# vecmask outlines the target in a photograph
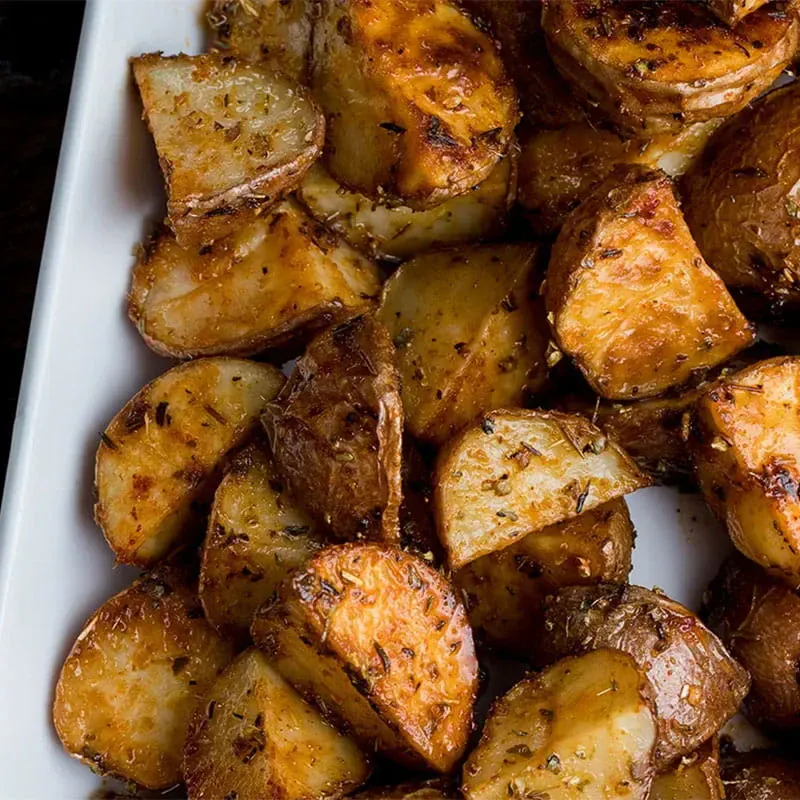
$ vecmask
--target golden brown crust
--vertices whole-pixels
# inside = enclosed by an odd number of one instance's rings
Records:
[[[720,776],[719,753],[719,738],[715,736],[693,753],[684,757],[666,772],[656,776],[653,782],[648,800],[724,800],[727,796]]]
[[[630,654],[644,671],[654,690],[659,729],[655,755],[656,768],[664,770],[678,757],[689,755],[720,729],[735,713],[750,687],[747,672],[729,655],[720,641],[692,612],[663,595],[640,587],[603,584],[596,586],[576,586],[562,588],[548,600],[540,641],[539,657],[546,662],[570,654],[580,653],[599,647],[614,647]]]
[[[670,180],[661,173],[628,166],[614,171],[567,219],[553,247],[546,283],[545,297],[551,328],[561,349],[573,358],[597,394],[612,399],[633,399],[657,395],[690,379],[693,372],[720,364],[753,342],[755,332],[736,306],[718,275],[705,263],[683,219]]]
[[[289,681],[339,721],[343,721],[365,746],[376,747],[403,763],[448,772],[463,753],[472,724],[472,709],[477,689],[477,666],[471,632],[463,606],[442,576],[421,560],[402,551],[375,544],[348,544],[324,549],[283,587],[279,603],[261,609],[253,622],[252,637]],[[317,654],[316,664],[298,657],[298,641]],[[350,691],[342,689],[343,676]],[[354,692],[360,704],[352,702]]]
[[[310,513],[330,528],[334,536],[345,539],[365,537],[399,544],[399,509],[401,501],[401,461],[403,412],[398,375],[393,363],[394,348],[388,333],[373,317],[361,316],[330,329],[315,339],[297,362],[291,377],[263,418],[277,466],[295,496],[301,499]]]
[[[747,753],[737,754],[723,760],[723,783],[726,791],[725,800],[795,800],[800,794],[800,765],[787,754],[778,751],[758,750]]]

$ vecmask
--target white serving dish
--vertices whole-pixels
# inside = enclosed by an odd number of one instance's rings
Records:
[[[50,722],[53,686],[62,661],[87,615],[134,575],[129,569],[114,569],[113,558],[92,518],[92,470],[99,432],[134,391],[169,365],[149,352],[124,314],[133,248],[164,204],[153,148],[142,122],[126,59],[146,51],[196,52],[203,48],[202,0],[90,0],[87,6],[35,306],[0,523],[0,796],[5,800],[83,800],[101,785],[100,779],[63,753]],[[658,587],[696,609],[706,584],[730,545],[698,497],[656,487],[628,498],[638,534],[632,582]]]

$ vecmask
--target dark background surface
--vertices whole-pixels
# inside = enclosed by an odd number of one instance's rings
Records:
[[[37,278],[84,8],[84,3],[77,0],[0,0],[0,186],[0,305],[0,363],[3,369],[0,384],[0,482],[4,480]]]

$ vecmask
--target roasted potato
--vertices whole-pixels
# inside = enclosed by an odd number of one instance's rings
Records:
[[[503,230],[505,219],[516,194],[517,154],[515,144],[483,182],[467,193],[445,201],[430,209],[414,210],[406,206],[389,205],[375,201],[358,192],[349,191],[338,184],[321,164],[316,164],[306,175],[298,191],[298,196],[315,218],[329,227],[361,251],[383,260],[406,259],[432,248],[489,238]]]
[[[714,737],[692,754],[681,759],[666,772],[656,776],[653,782],[648,800],[723,800],[726,796],[720,776],[719,755],[719,737]]]
[[[708,624],[719,636],[731,653],[749,671],[752,681],[751,690],[744,703],[745,714],[756,724],[776,730],[797,730],[800,726],[800,687],[797,680],[797,672],[800,661],[800,598],[796,592],[743,557],[737,556],[726,561],[710,588],[705,600],[705,613]]]
[[[716,19],[704,4],[685,0],[651,3],[622,0],[556,0],[546,3],[542,21],[552,59],[583,102],[595,107],[622,129],[638,135],[678,129],[689,123],[728,116],[736,112],[770,86],[792,59],[800,42],[800,21],[790,4],[782,3],[754,12],[731,30]]]
[[[766,4],[769,0],[707,0],[708,5],[713,13],[729,26],[733,27],[743,18]]]
[[[239,640],[246,639],[255,612],[261,604],[270,598],[290,571],[300,567],[323,542],[322,532],[305,512],[288,494],[265,447],[253,444],[237,455],[215,494],[202,554],[199,593],[208,620],[225,636]]]
[[[183,542],[198,520],[196,501],[210,495],[221,476],[219,468],[226,455],[257,428],[259,417],[268,403],[274,399],[283,384],[283,376],[274,367],[238,359],[216,358],[195,361],[170,369],[136,394],[108,425],[101,437],[95,464],[96,505],[95,518],[120,563],[150,566]]]
[[[452,440],[439,454],[435,487],[435,514],[440,538],[447,551],[451,568],[456,570],[484,555],[505,549],[532,532],[574,517],[649,484],[649,480],[618,446],[581,415],[517,409],[497,411],[487,414]]]
[[[505,549],[479,558],[453,574],[454,584],[463,594],[472,627],[483,641],[524,659],[535,645],[530,638],[530,631],[542,623],[541,616],[545,598],[562,586],[603,582],[625,582],[630,571],[635,532],[624,499],[618,498],[564,522],[552,525],[530,534]]]
[[[322,113],[297,85],[272,70],[211,52],[200,56],[145,54],[132,60],[133,71],[144,106],[144,117],[155,141],[168,196],[167,210],[169,222],[181,246],[194,247],[212,242],[235,229],[256,210],[270,205],[284,192],[293,190],[322,151],[325,127]]]
[[[658,770],[665,770],[679,757],[689,755],[715,734],[736,711],[749,688],[749,679],[745,670],[729,655],[720,641],[692,612],[662,594],[636,586],[603,584],[595,586],[576,586],[559,589],[547,602],[537,655],[544,664],[564,656],[604,647],[614,647],[629,653],[645,673],[654,690],[658,722],[658,739],[655,750],[655,763]]]
[[[800,764],[777,751],[759,751],[736,755],[723,761],[723,782],[726,800],[796,800],[800,794]]]
[[[181,247],[169,230],[162,230],[142,249],[134,271],[127,312],[148,345],[161,355],[178,358],[223,354],[248,356],[304,337],[314,330],[369,310],[381,287],[377,267],[309,217],[295,202],[286,201],[214,244],[201,247]]]
[[[323,0],[314,30],[312,83],[327,120],[326,164],[332,176],[343,186],[378,199],[388,198],[414,208],[426,208],[471,190],[487,178],[509,146],[519,118],[515,91],[491,39],[479,31],[465,14],[445,0],[371,0]]]
[[[650,688],[631,657],[617,650],[601,649],[578,658],[566,658],[538,675],[523,680],[492,707],[479,744],[465,763],[462,790],[467,800],[495,800],[547,798],[562,800],[646,800],[653,773],[652,754],[656,736],[656,723]]]
[[[567,218],[553,247],[546,281],[545,300],[553,335],[562,351],[572,357],[592,387],[602,396],[612,399],[633,399],[657,395],[690,379],[694,371],[716,366],[754,342],[754,332],[713,270],[704,262],[683,219],[670,181],[664,174],[633,167],[616,170]]]
[[[800,137],[795,121],[800,113],[800,82],[795,82],[767,94],[727,123],[713,138],[707,149],[686,178],[684,188],[686,220],[704,256],[731,289],[743,293],[752,312],[762,315],[778,312],[783,306],[800,307]]]
[[[400,542],[399,513],[402,492],[401,467],[403,412],[398,375],[393,362],[393,345],[385,328],[372,317],[360,316],[329,330],[317,337],[297,362],[291,377],[273,405],[268,408],[263,418],[277,467],[295,496],[301,498],[310,514],[328,526],[334,536],[344,539],[367,537],[394,543]]]
[[[448,790],[447,786],[438,781],[429,781],[421,784],[406,784],[397,786],[374,789],[355,795],[354,800],[455,800],[459,796]]]
[[[546,352],[549,339],[543,307],[536,293],[540,278],[541,248],[532,244],[508,244],[454,249],[424,255],[407,262],[386,282],[378,316],[390,332],[397,350],[397,365],[402,379],[403,399],[408,430],[419,438],[440,444],[482,412],[505,405],[517,406],[544,385],[547,374]]]
[[[53,718],[56,730],[66,750],[102,774],[111,774],[156,790],[171,786],[182,780],[181,765],[183,745],[190,718],[198,700],[232,659],[232,646],[219,637],[203,616],[191,567],[186,564],[168,564],[142,576],[132,586],[108,600],[87,622],[74,644],[62,668],[56,687]]]
[[[320,551],[283,588],[278,602],[260,609],[252,625],[253,638],[287,680],[369,748],[381,751],[407,765],[448,772],[463,754],[472,723],[472,710],[477,688],[477,664],[468,619],[452,588],[441,575],[417,557],[381,544],[344,544]]]
[[[311,0],[211,0],[207,18],[214,34],[214,46],[235,57],[263,64],[272,69],[282,72],[297,82],[304,82],[308,77],[311,43]]]
[[[795,589],[800,583],[800,500],[797,495],[800,484],[800,465],[797,454],[800,450],[800,357],[785,357],[767,360],[730,375],[697,400],[690,430],[690,441],[698,480],[708,505],[726,525],[735,546],[747,556],[786,581]]]
[[[225,798],[281,798],[285,800],[322,800],[341,797],[361,785],[369,775],[369,765],[356,744],[330,726],[275,670],[257,649],[251,648],[240,655],[213,684],[191,720],[184,752],[184,774],[190,800],[215,800]]]

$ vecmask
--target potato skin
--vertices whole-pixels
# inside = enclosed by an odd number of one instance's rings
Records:
[[[252,637],[287,679],[340,722],[351,728],[351,733],[369,748],[377,747],[404,764],[448,773],[463,753],[472,724],[472,709],[477,690],[477,666],[471,630],[463,607],[444,577],[416,557],[385,545],[352,543],[323,549],[282,588],[279,603],[261,609],[253,622]],[[325,673],[325,659],[342,667],[352,687],[382,721],[393,742],[376,728],[363,729],[361,711],[331,696],[335,688]],[[324,658],[315,664],[316,676],[298,674],[299,660],[284,650],[288,635],[297,637]]]
[[[233,656],[233,646],[221,639],[206,621],[197,594],[194,570],[189,564],[164,564],[135,581],[130,587],[108,600],[86,623],[65,661],[56,686],[53,713],[54,726],[66,750],[102,774],[110,774],[152,789],[162,789],[180,782],[183,741],[198,698],[225,668]]]
[[[708,5],[713,13],[729,26],[733,26],[747,15],[755,11],[770,1],[768,0],[708,0]]]
[[[704,256],[732,290],[742,293],[749,309],[762,316],[777,314],[785,307],[789,310],[800,305],[800,195],[796,189],[800,180],[800,131],[794,123],[800,111],[800,84],[794,82],[762,97],[727,123],[713,138],[707,150],[686,178],[683,189],[686,220]]]
[[[624,583],[630,571],[635,532],[624,499],[618,498],[567,521],[552,525],[530,534],[505,549],[479,558],[453,574],[453,581],[464,597],[472,627],[478,637],[504,651],[524,658],[530,654],[532,645],[530,633],[543,623],[541,617],[546,597],[562,586],[603,582]]]
[[[800,688],[797,681],[797,667],[800,658],[800,599],[797,593],[741,555],[727,560],[710,586],[704,602],[704,616],[710,628],[715,631],[734,657],[749,671],[752,681],[751,690],[744,702],[744,713],[757,725],[778,731],[791,731],[800,727]]]
[[[329,527],[334,536],[344,539],[360,537],[374,538],[393,543],[399,543],[399,509],[401,501],[401,464],[403,412],[398,375],[393,363],[394,348],[386,330],[373,317],[361,316],[335,327],[315,338],[297,363],[288,382],[263,418],[275,461],[295,497],[301,498],[310,514]]]
[[[542,21],[551,57],[583,102],[595,106],[620,128],[635,135],[678,129],[688,123],[732,115],[769,87],[796,53],[800,32],[800,20],[788,4],[780,6],[785,13],[773,14],[766,7],[752,14],[731,30],[718,21],[703,4],[676,0],[665,3],[631,3],[626,0],[556,0],[546,3]]]
[[[734,545],[745,555],[795,588],[800,584],[800,502],[797,491],[800,480],[800,467],[796,455],[800,450],[800,427],[797,410],[800,399],[800,357],[784,357],[766,360],[731,375],[697,400],[690,430],[690,442],[698,481],[709,506],[726,525]]]
[[[800,764],[778,751],[758,750],[747,753],[737,754],[723,760],[723,781],[726,791],[725,800],[795,800],[800,794]]]
[[[665,175],[635,167],[617,169],[568,217],[553,247],[546,281],[545,298],[551,328],[561,350],[572,357],[597,393],[609,399],[634,399],[657,395],[688,380],[694,372],[720,364],[754,342],[754,330],[736,306],[719,277],[704,262],[681,215],[671,182]]]
[[[683,758],[667,772],[657,775],[654,779],[648,800],[724,800],[727,796],[720,776],[719,753],[719,738],[715,736],[693,753]]]
[[[540,643],[540,658],[546,661],[600,647],[616,647],[630,654],[645,672],[654,689],[659,731],[655,754],[656,769],[665,770],[678,757],[688,755],[714,734],[735,713],[748,690],[750,682],[746,671],[729,655],[720,641],[691,611],[661,594],[636,586],[596,585],[563,587],[548,600]]]
[[[463,193],[485,180],[509,145],[519,117],[515,92],[492,41],[475,28],[471,20],[451,3],[440,0],[323,0],[314,31],[313,87],[328,121],[325,163],[333,177],[345,187],[378,199],[387,197],[413,208],[426,208]]]

